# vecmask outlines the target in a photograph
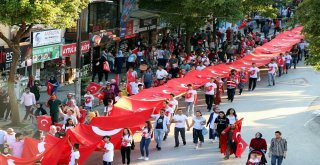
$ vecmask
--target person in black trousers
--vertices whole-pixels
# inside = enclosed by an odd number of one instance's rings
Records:
[[[226,116],[224,112],[225,111],[221,111],[220,110],[219,115],[215,120],[214,122],[215,128],[217,132],[219,139],[219,149],[221,145],[220,144],[220,135],[221,135],[223,130],[229,125],[229,120]]]
[[[123,133],[121,144],[121,152],[122,160],[122,164],[125,164],[126,161],[125,161],[127,158],[127,165],[131,164],[130,163],[131,147],[133,145],[132,140],[132,135],[131,131],[127,128],[124,128]]]
[[[102,68],[100,64],[100,58],[94,58],[92,62],[92,82],[94,82],[96,75],[98,75],[98,79],[99,83],[101,81],[100,78],[100,76],[102,80]]]
[[[249,90],[248,88],[249,92],[251,90],[253,91],[255,89],[257,80],[260,76],[260,70],[257,66],[256,68],[256,63],[252,63],[252,67],[250,68],[248,72],[249,74],[249,88],[248,86]]]

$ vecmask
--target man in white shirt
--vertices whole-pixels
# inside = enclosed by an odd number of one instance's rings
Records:
[[[187,116],[190,116],[190,109],[191,111],[191,116],[194,116],[194,105],[197,99],[197,92],[198,91],[194,90],[193,91],[192,84],[189,84],[187,85],[188,89],[185,95],[186,108],[187,112]]]
[[[136,81],[135,82],[131,82],[130,85],[131,89],[131,93],[134,95],[139,93],[139,86],[138,88],[139,84],[142,84],[138,81],[140,81],[140,79],[136,79]]]
[[[210,112],[213,104],[214,96],[216,92],[217,85],[214,83],[214,79],[212,76],[210,79],[210,82],[209,82],[204,85],[205,95],[205,101],[207,105],[207,109],[209,113]]]
[[[252,67],[249,68],[249,90],[248,88],[249,92],[251,90],[253,91],[255,89],[256,85],[257,79],[260,78],[260,70],[257,66],[256,68],[256,63],[252,63]]]
[[[291,56],[289,52],[287,50],[285,57],[284,55],[285,60],[286,72],[287,75],[288,73],[288,71],[291,66],[292,57]]]
[[[30,114],[32,114],[32,106],[36,104],[35,94],[31,93],[29,88],[26,88],[24,93],[22,95],[20,101],[21,104],[25,104],[24,105],[26,109],[26,113],[24,117],[23,122],[26,121]]]
[[[222,44],[223,43],[226,31],[225,27],[224,26],[223,24],[219,29],[220,34],[221,32],[220,43]]]
[[[78,124],[78,120],[77,119],[74,115],[74,110],[72,108],[68,108],[66,109],[67,113],[68,114],[64,114],[61,109],[62,108],[59,108],[59,112],[62,117],[64,118],[63,121],[64,124],[68,124],[66,122],[68,118],[72,119],[72,120],[74,124],[74,125]]]
[[[163,66],[159,65],[157,70],[156,73],[157,80],[160,81],[167,77],[168,75],[167,71],[163,69]]]
[[[278,64],[277,66],[276,61],[277,60],[273,59],[272,58],[271,63],[268,64],[268,84],[269,82],[268,86],[271,86],[272,83],[274,87],[275,83],[275,76],[278,69]]]
[[[166,64],[165,65],[164,55],[164,50],[162,50],[160,46],[159,46],[156,51],[158,63],[159,66],[160,64],[163,68]]]
[[[114,157],[114,145],[109,141],[111,140],[110,136],[105,136],[104,135],[103,140],[105,143],[103,150],[104,152],[103,157],[103,161],[104,165],[111,165],[113,161]]]
[[[4,140],[6,144],[10,146],[10,145],[16,141],[15,134],[17,133],[15,133],[13,128],[8,128],[4,137]]]
[[[172,108],[174,110],[174,114],[175,113],[178,107],[178,102],[174,97],[176,96],[172,93],[171,92],[170,97],[168,101],[169,102],[168,106]]]
[[[160,110],[160,114],[154,115],[156,114],[152,114],[151,117],[155,119],[154,126],[154,138],[157,144],[156,148],[160,151],[161,150],[161,146],[164,134],[166,133],[164,132],[170,132],[170,122],[169,118],[164,115],[166,110],[162,109]]]
[[[185,126],[186,124],[188,129],[189,128],[189,124],[187,118],[187,116],[183,114],[182,109],[178,109],[176,114],[171,121],[171,123],[175,123],[174,133],[175,141],[175,147],[179,147],[179,132],[183,142],[183,145],[186,145],[185,132]]]
[[[196,67],[197,68],[195,69],[200,71],[206,68],[206,66],[202,63],[204,62],[200,62],[200,64]]]
[[[88,111],[92,111],[93,104],[94,98],[94,97],[91,93],[89,89],[85,95],[84,94],[85,104],[84,109],[86,109]]]

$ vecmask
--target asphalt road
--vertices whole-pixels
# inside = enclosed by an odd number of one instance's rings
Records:
[[[287,165],[315,165],[319,164],[317,157],[320,145],[319,130],[320,117],[316,117],[311,112],[320,108],[320,101],[318,84],[320,84],[320,73],[316,72],[309,66],[304,66],[300,63],[299,67],[295,70],[291,69],[288,74],[276,79],[276,86],[272,87],[268,87],[266,83],[267,79],[264,76],[254,92],[249,92],[245,90],[241,96],[237,95],[233,103],[226,103],[226,99],[219,109],[226,111],[230,107],[236,108],[239,118],[244,117],[242,132],[242,136],[248,144],[256,132],[261,132],[267,141],[269,146],[271,138],[273,137],[276,130],[280,130],[288,142],[288,152],[287,157],[282,164]],[[136,148],[131,156],[132,164],[147,165],[205,165],[210,164],[215,165],[244,165],[247,159],[248,148],[241,158],[235,159],[233,155],[229,160],[224,160],[218,149],[218,143],[212,143],[208,140],[208,136],[205,137],[205,142],[202,148],[195,150],[192,141],[192,131],[187,132],[187,145],[174,149],[174,143],[173,132],[170,133],[168,139],[164,143],[161,151],[156,151],[154,140],[150,147],[150,161],[138,161],[139,153],[139,145],[136,140]],[[100,164],[102,157],[101,153],[95,153],[87,160],[86,165],[96,164]],[[200,101],[196,109],[200,109],[205,113],[204,117],[209,118],[209,113],[205,110],[204,97],[200,95]],[[115,155],[114,164],[120,164],[121,157],[118,151]],[[140,134],[136,134],[135,138],[140,140]],[[184,107],[183,100],[178,104]]]

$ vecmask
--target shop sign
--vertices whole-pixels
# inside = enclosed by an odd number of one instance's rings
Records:
[[[33,47],[37,47],[42,46],[54,44],[61,43],[62,38],[61,35],[61,30],[59,29],[56,29],[52,30],[38,31],[32,32],[32,43]]]
[[[134,22],[134,20],[129,20],[131,21],[128,21],[126,28],[126,36],[129,36],[133,34]]]
[[[72,44],[63,45],[62,48],[62,56],[65,57],[75,54],[76,54],[76,50],[77,48],[76,43],[72,43]],[[83,41],[85,42],[81,42],[81,52],[84,53],[89,52],[90,46],[90,42],[88,41]]]
[[[54,45],[45,46],[41,47],[33,48],[32,55],[33,53],[33,63],[37,63],[59,58],[60,54],[60,45],[58,44]]]
[[[8,48],[4,48],[4,49],[0,51],[0,69],[3,70],[10,70],[13,60],[14,53],[13,53],[12,49]],[[28,66],[31,64],[27,64],[28,59],[31,59],[32,51],[32,46],[30,45],[22,45],[24,46],[20,46],[21,55],[18,61],[18,65],[17,68],[26,67],[24,66]]]

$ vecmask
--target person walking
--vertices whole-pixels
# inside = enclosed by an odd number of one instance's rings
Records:
[[[144,83],[146,89],[151,87],[153,78],[153,73],[151,67],[147,67],[149,68],[143,73],[142,79]]]
[[[241,71],[239,73],[239,82],[238,86],[239,90],[239,95],[241,95],[244,87],[245,86],[245,82],[246,84],[248,80],[247,77],[247,73],[246,73],[244,68],[241,68]]]
[[[68,165],[78,165],[78,163],[80,158],[80,154],[79,150],[80,144],[76,143],[75,142],[73,146],[71,143],[69,137],[68,138],[68,144],[71,149],[71,151],[70,160]]]
[[[107,81],[105,89],[103,91],[104,94],[103,101],[104,106],[107,107],[108,105],[108,100],[112,100],[114,104],[116,95],[114,91],[111,87],[111,84],[108,82]]]
[[[111,138],[110,136],[105,136],[104,135],[103,140],[105,143],[104,148],[102,149],[104,153],[103,156],[103,165],[112,165],[112,164],[114,157],[114,145],[110,142]]]
[[[299,50],[296,44],[292,49],[291,51],[292,53],[291,57],[292,55],[292,60],[294,67],[295,70],[296,68],[296,66],[299,60],[298,61],[299,57],[298,58],[299,54]]]
[[[208,121],[206,125],[208,127],[209,125],[209,139],[213,141],[211,142],[216,142],[215,138],[219,136],[218,135],[217,131],[215,127],[215,121],[216,119],[219,115],[219,111],[218,107],[214,107],[213,111],[211,113]]]
[[[219,115],[214,122],[215,123],[215,127],[214,128],[216,129],[219,139],[219,149],[221,145],[220,142],[220,137],[222,132],[229,124],[229,119],[228,119],[223,111],[221,111],[220,110]]]
[[[257,80],[260,79],[260,70],[257,66],[256,68],[256,63],[252,63],[252,65],[249,69],[249,75],[250,73],[249,80],[249,87],[248,91],[252,90],[253,91],[256,87]]]
[[[133,139],[132,134],[130,130],[131,129],[125,128],[123,129],[123,133],[121,141],[121,152],[122,160],[122,164],[127,164],[124,162],[126,162],[125,160],[127,159],[127,163],[128,165],[130,164],[131,150],[132,143]]]
[[[51,119],[52,121],[52,125],[55,125],[53,124],[58,123],[59,115],[60,107],[62,104],[60,100],[58,99],[57,99],[56,95],[52,95],[48,101],[46,105],[47,105],[48,108],[49,106]]]
[[[281,77],[282,73],[283,73],[284,65],[285,62],[283,58],[283,54],[281,52],[280,55],[277,59],[276,62],[277,60],[278,69],[278,73],[279,75],[277,76]]]
[[[221,101],[221,94],[224,93],[224,82],[220,79],[222,78],[218,76],[215,81],[216,87],[217,85],[216,93],[214,99],[214,105],[220,105]]]
[[[267,148],[267,144],[265,139],[263,137],[262,139],[262,134],[259,132],[258,131],[255,135],[255,138],[251,139],[249,147],[250,152],[254,150],[262,151],[265,155],[266,154]],[[267,161],[264,155],[262,158],[261,156],[261,162],[265,164],[267,163]]]
[[[186,130],[185,127],[186,124],[188,129],[189,127],[189,123],[187,119],[187,116],[183,114],[183,113],[182,109],[178,109],[177,112],[178,113],[174,115],[171,121],[171,123],[175,123],[174,133],[175,143],[175,148],[178,147],[179,147],[179,132],[182,139],[183,145],[186,145],[185,132]]]
[[[209,113],[211,111],[214,99],[214,96],[216,92],[217,86],[214,82],[214,78],[212,76],[210,79],[210,82],[209,82],[204,85],[205,95],[205,101],[207,105],[207,109]]]
[[[170,122],[169,118],[165,116],[165,109],[161,109],[160,112],[160,114],[154,114],[150,116],[155,119],[154,126],[154,130],[155,140],[157,144],[156,148],[160,151],[161,150],[161,146],[165,132],[170,132]]]
[[[268,84],[269,82],[268,86],[271,86],[271,83],[274,87],[275,85],[275,79],[276,73],[278,69],[278,66],[275,61],[277,60],[273,59],[272,58],[271,63],[268,64]]]
[[[288,73],[289,68],[290,70],[292,58],[289,52],[286,52],[285,59],[286,73],[287,75]]]
[[[203,130],[206,123],[206,120],[202,115],[201,111],[197,111],[195,117],[193,117],[191,125],[188,128],[188,132],[192,126],[193,128],[193,142],[195,145],[195,149],[199,149],[197,148],[202,147],[202,145],[204,142],[204,137],[202,131]],[[197,142],[200,141],[200,143]]]
[[[229,124],[233,124],[237,121],[238,121],[237,115],[235,109],[233,108],[229,108],[226,113],[226,116],[229,120]]]
[[[187,85],[188,89],[185,95],[186,108],[187,116],[194,116],[194,106],[196,102],[197,98],[197,91],[193,89],[192,84],[189,84]],[[191,110],[191,115],[190,113]]]
[[[275,138],[272,138],[270,145],[269,151],[268,155],[270,159],[271,157],[271,165],[281,165],[284,158],[285,159],[287,155],[287,143],[286,139],[282,138],[282,133],[280,131],[276,131],[275,134]]]
[[[31,93],[29,88],[26,88],[24,93],[22,95],[20,101],[21,99],[20,103],[24,105],[26,110],[26,113],[22,122],[25,122],[28,118],[31,113],[32,115],[32,106],[36,104],[35,94]]]
[[[145,161],[149,160],[149,145],[151,141],[153,132],[152,127],[152,125],[150,121],[146,121],[143,129],[142,130],[142,137],[140,143],[140,149],[141,157],[137,159],[140,160],[145,160]]]
[[[227,88],[228,100],[232,102],[233,102],[236,89],[238,83],[238,79],[236,75],[236,71],[237,70],[233,69],[232,68],[231,73],[227,80]]]

